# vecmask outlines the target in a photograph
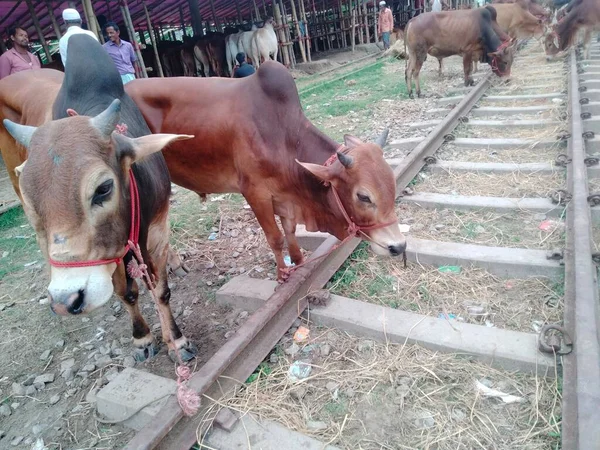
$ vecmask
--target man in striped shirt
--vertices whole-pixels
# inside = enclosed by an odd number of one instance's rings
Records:
[[[378,34],[382,39],[384,46],[384,50],[387,50],[390,46],[390,36],[393,29],[393,17],[391,9],[387,7],[386,2],[382,0],[379,4],[380,8],[379,18],[378,25]]]

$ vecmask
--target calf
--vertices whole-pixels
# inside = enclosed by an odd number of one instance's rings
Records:
[[[479,56],[481,61],[488,63],[496,75],[501,76],[509,75],[514,53],[514,43],[508,41],[503,44],[492,27],[492,14],[488,8],[473,10],[434,12],[422,14],[410,20],[405,30],[405,41],[409,58],[405,73],[405,79],[409,95],[412,99],[412,79],[415,78],[417,96],[421,96],[419,74],[423,63],[429,54],[439,59],[455,55],[462,55],[465,80],[465,86],[473,85],[471,75],[473,59]]]
[[[170,357],[188,360],[194,356],[196,349],[179,330],[169,307],[170,292],[167,282],[167,267],[169,255],[168,211],[170,188],[168,171],[160,151],[171,142],[191,137],[183,135],[151,135],[138,109],[125,93],[118,73],[110,58],[98,42],[86,35],[75,35],[69,41],[69,58],[64,78],[52,107],[52,120],[44,123],[46,108],[38,107],[36,118],[20,117],[24,123],[39,122],[39,127],[18,124],[8,119],[3,120],[4,127],[27,151],[27,160],[15,169],[25,212],[34,229],[41,250],[51,266],[48,293],[52,310],[60,315],[76,315],[90,312],[107,302],[114,292],[122,299],[131,317],[136,359],[142,360],[155,354],[157,350],[154,338],[138,307],[137,264],[141,264],[128,243],[138,244],[145,264],[154,280],[163,339],[168,346]],[[40,71],[40,77],[50,79],[44,85],[47,90],[57,85],[55,77],[52,83],[51,71]],[[46,103],[53,94],[42,94],[42,100]],[[67,109],[73,109],[79,115],[68,116]],[[119,124],[122,135],[113,133]]]
[[[317,129],[304,115],[293,78],[283,65],[273,61],[266,61],[254,76],[240,79],[219,78],[191,79],[136,80],[126,85],[126,91],[135,101],[153,132],[177,133],[182,129],[197,136],[183,145],[175,143],[163,153],[174,182],[201,195],[209,193],[238,192],[243,194],[256,216],[275,255],[280,282],[286,278],[286,266],[283,256],[284,238],[275,220],[275,215],[280,217],[292,262],[299,265],[304,259],[295,235],[297,224],[305,224],[308,230],[327,232],[342,240],[354,234],[371,241],[376,254],[396,256],[405,252],[406,240],[400,232],[395,211],[395,182],[392,170],[385,161],[380,145],[365,143],[352,136],[345,136],[345,145],[339,145]]]

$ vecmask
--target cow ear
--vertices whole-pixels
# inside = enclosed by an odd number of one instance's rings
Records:
[[[136,138],[130,138],[118,134],[113,136],[115,136],[117,140],[124,139],[130,144],[120,155],[129,159],[128,163],[131,164],[144,158],[154,153],[158,152],[171,143],[180,140],[192,139],[194,136],[188,135],[166,134],[152,134]]]
[[[305,169],[310,172],[316,177],[323,181],[327,182],[331,181],[332,177],[331,171],[329,167],[317,164],[307,163],[303,163],[295,159],[296,163],[297,163]]]
[[[364,142],[357,137],[352,135],[346,134],[344,136],[344,140],[345,146],[349,148],[350,149],[362,144],[364,144]]]
[[[27,162],[27,160],[26,159],[23,163],[18,166],[14,168],[14,172],[17,177],[18,178],[19,178]]]

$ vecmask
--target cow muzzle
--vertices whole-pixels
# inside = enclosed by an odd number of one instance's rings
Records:
[[[75,315],[88,313],[103,305],[111,298],[113,291],[112,274],[116,267],[115,262],[107,265],[89,267],[67,268],[51,268],[51,281],[48,287],[48,294],[51,310],[60,315]]]
[[[371,240],[370,244],[373,252],[379,256],[398,256],[404,253],[407,245],[405,236],[400,231],[399,225],[397,223],[383,228],[373,230],[369,233]]]

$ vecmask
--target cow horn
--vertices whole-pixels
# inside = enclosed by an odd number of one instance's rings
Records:
[[[382,133],[374,142],[382,148],[386,145],[386,144],[389,132],[389,128],[386,128]]]
[[[338,159],[343,166],[347,168],[349,168],[353,165],[354,161],[352,157],[348,155],[338,151],[337,154]]]
[[[7,119],[4,119],[3,123],[6,129],[13,138],[19,143],[25,147],[29,147],[31,139],[37,127],[29,126],[18,124]]]
[[[92,125],[96,128],[107,138],[111,135],[120,119],[121,102],[116,98],[109,106],[107,109],[93,118],[91,120]]]

